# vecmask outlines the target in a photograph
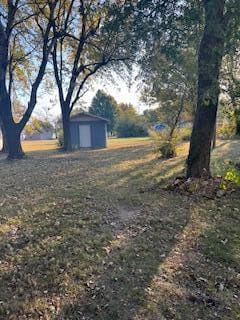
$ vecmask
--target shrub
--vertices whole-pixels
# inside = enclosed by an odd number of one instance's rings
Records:
[[[161,153],[162,157],[167,159],[175,157],[177,155],[176,152],[176,147],[174,143],[172,143],[174,142],[169,140],[167,141],[163,141],[161,146],[160,146],[159,150]]]
[[[124,116],[126,117],[121,117],[118,122],[116,129],[117,136],[121,138],[126,137],[136,137],[147,136],[148,134],[148,132],[146,124],[141,120],[140,116],[128,117]]]
[[[232,182],[236,184],[236,186],[240,187],[240,170],[236,169],[238,168],[232,167],[230,168],[229,168],[225,175],[225,180]]]
[[[160,132],[151,131],[150,134],[155,146],[155,151],[157,154],[161,154],[161,157],[165,159],[167,159],[175,157],[177,155],[176,150],[176,144],[177,140],[175,136],[171,138],[170,138],[168,129],[165,129]]]
[[[178,129],[178,134],[179,138],[183,141],[190,141],[192,130],[192,128],[182,128]]]

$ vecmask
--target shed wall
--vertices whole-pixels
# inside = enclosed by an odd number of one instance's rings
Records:
[[[106,124],[104,123],[95,123],[91,125],[92,143],[92,147],[97,148],[105,148],[106,146],[107,141],[106,136]]]
[[[70,126],[71,136],[71,140],[72,148],[74,149],[78,149],[81,147],[80,146],[79,125],[90,125],[91,129],[91,144],[92,148],[105,148],[107,145],[107,127],[105,122],[99,122],[93,121],[95,122],[85,121],[78,122],[76,121],[71,121]]]
[[[76,122],[71,122],[70,126],[71,138],[71,144],[73,149],[79,149],[80,145],[79,132],[79,124]]]

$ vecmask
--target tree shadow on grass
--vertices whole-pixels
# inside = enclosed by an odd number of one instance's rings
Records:
[[[200,246],[203,252],[207,258],[211,258],[215,262],[221,267],[226,269],[231,268],[231,270],[235,270],[236,273],[239,272],[240,260],[240,217],[239,213],[240,203],[240,192],[239,188],[236,192],[221,199],[215,204],[219,207],[217,211],[211,218],[211,226],[208,230],[203,238],[201,238]],[[240,280],[238,283],[238,289],[240,289]]]
[[[229,140],[225,141],[221,141],[213,151],[212,154],[214,161],[216,157],[219,157],[219,161],[228,156],[228,158],[231,157],[235,157],[239,152],[238,146],[240,145],[240,141],[238,140]]]
[[[170,213],[171,208],[164,202],[156,212],[152,211],[150,219],[146,218],[140,221],[135,220],[133,225],[128,229],[122,237],[117,237],[108,250],[108,258],[99,265],[97,273],[90,279],[84,293],[79,294],[75,303],[66,304],[58,318],[62,320],[73,319],[103,320],[164,319],[230,319],[236,319],[239,314],[238,294],[240,286],[238,274],[239,258],[239,216],[233,206],[219,216],[216,210],[217,219],[210,216],[206,221],[213,227],[210,228],[202,224],[201,209],[194,214],[183,204],[184,200],[177,199],[183,207],[182,216],[176,215],[174,220],[162,215],[164,211]],[[167,280],[163,277],[159,283],[158,275],[169,257],[171,255],[168,273],[172,274],[172,281]],[[206,241],[208,246],[207,259],[202,254],[202,250],[206,252]],[[160,286],[154,294],[154,286]],[[166,296],[161,296],[165,291],[169,291]],[[219,289],[219,285],[223,285],[225,290]],[[230,215],[228,222],[226,224],[226,216]],[[223,247],[219,255],[219,246]],[[229,244],[225,241],[228,237]],[[227,233],[230,229],[232,234]],[[219,206],[224,205],[224,201]]]
[[[27,183],[33,179],[32,170],[39,179],[41,184],[34,183],[28,196],[42,193],[42,203],[50,201],[55,202],[46,210],[41,207],[35,212],[33,203],[28,209],[28,214],[16,212],[19,217],[24,214],[21,227],[29,232],[25,240],[24,235],[3,243],[5,249],[1,258],[1,299],[5,303],[0,305],[0,311],[4,306],[0,319],[11,319],[10,316],[18,316],[21,320],[29,312],[30,319],[39,319],[39,315],[51,314],[53,319],[96,319],[102,320],[133,319],[140,309],[146,307],[146,298],[148,288],[175,244],[187,223],[191,213],[185,198],[167,194],[162,191],[139,193],[139,188],[151,185],[153,180],[171,178],[172,170],[181,166],[182,158],[166,161],[148,158],[150,149],[130,147],[124,149],[115,150],[92,152],[85,154],[71,154],[68,161],[64,156],[56,155],[50,160],[42,158],[39,166],[39,159],[31,159],[33,167],[29,169],[27,162],[20,163],[20,167],[14,167],[14,173],[24,169],[27,163]],[[112,224],[118,217],[118,207],[124,201],[125,209],[138,210],[138,215],[132,216],[132,220],[121,223],[116,228]],[[58,297],[65,306],[59,308],[59,315],[48,308]],[[22,192],[23,183],[19,180],[18,191],[13,185],[14,192]],[[124,169],[121,164],[130,160],[130,165]],[[143,164],[137,161],[142,158],[146,159]],[[45,180],[52,173],[52,181]],[[133,197],[138,197],[138,203],[132,201]],[[45,170],[39,178],[41,167]],[[84,184],[84,191],[80,188]],[[60,196],[64,199],[60,203]],[[72,187],[67,189],[68,184]],[[103,170],[98,171],[102,166]],[[89,192],[91,197],[87,197]]]
[[[92,289],[85,283],[94,276],[102,287],[106,284],[112,292],[113,304],[111,314],[117,314],[121,311],[114,305],[119,301],[117,290],[118,283],[120,283],[120,296],[123,301],[126,294],[132,290],[131,297],[136,292],[133,304],[129,310],[136,309],[143,300],[144,289],[152,278],[161,260],[161,254],[169,251],[176,235],[180,231],[181,227],[170,221],[166,223],[159,219],[159,214],[169,215],[169,207],[164,198],[160,198],[158,204],[163,207],[154,208],[156,217],[145,226],[147,220],[143,217],[141,222],[132,224],[126,227],[127,223],[121,224],[121,232],[126,232],[126,247],[117,249],[110,258],[104,247],[115,241],[117,229],[111,224],[117,217],[117,207],[119,199],[111,205],[106,200],[106,190],[111,190],[111,184],[103,178],[106,172],[96,173],[87,190],[94,193],[94,203],[84,197],[78,189],[78,185],[67,194],[65,178],[69,175],[69,171],[63,174],[65,184],[57,189],[59,196],[65,190],[64,196],[69,196],[67,204],[60,202],[53,204],[46,209],[44,205],[51,197],[56,199],[56,190],[41,190],[42,184],[33,186],[34,192],[38,193],[42,192],[42,206],[35,210],[33,203],[24,215],[16,235],[10,230],[1,245],[2,250],[1,255],[1,307],[0,319],[11,319],[11,316],[16,316],[21,320],[27,313],[31,319],[38,319],[39,314],[52,314],[48,304],[58,298],[63,301],[70,301],[72,292],[84,293],[85,298],[84,313],[91,313]],[[139,180],[145,181],[144,174],[150,171],[153,160],[146,161],[144,168],[141,164],[134,164],[123,173],[126,182]],[[142,203],[141,209],[144,214],[149,209],[150,203]],[[113,169],[111,180],[113,184],[118,177],[119,172],[115,174]],[[114,263],[120,267],[125,264],[123,270],[114,268]],[[105,279],[101,272],[106,272],[110,277]],[[132,196],[139,194],[139,190],[135,189]],[[67,305],[63,314],[69,314]],[[70,291],[65,298],[65,289]],[[128,274],[131,274],[131,279],[128,283]],[[106,301],[111,298],[106,295]],[[117,274],[121,277],[116,280]],[[118,158],[115,163],[120,163]],[[17,211],[17,216],[22,219]],[[143,267],[137,268],[142,263]],[[44,177],[48,174],[44,171]],[[73,304],[69,303],[69,309]],[[78,314],[77,310],[72,314]],[[57,315],[55,319],[61,319]],[[123,157],[124,162],[127,157]],[[54,168],[58,171],[58,166]],[[109,269],[105,270],[106,265]],[[151,215],[149,211],[149,220]],[[11,304],[13,295],[14,299]],[[75,297],[72,301],[76,301]]]
[[[134,319],[134,316],[140,308],[144,306],[148,288],[162,263],[174,245],[178,236],[188,221],[189,211],[185,210],[181,216],[177,216],[175,220],[170,220],[166,217],[169,210],[168,204],[163,202],[158,209],[155,208],[151,215],[143,217],[141,221],[134,221],[121,235],[117,236],[109,247],[106,259],[102,260],[97,269],[97,272],[89,281],[84,294],[80,293],[75,302],[64,306],[59,319],[79,319],[120,320]]]
[[[51,158],[44,156],[26,161],[3,164],[6,171],[3,176],[8,176],[11,169],[11,176],[6,183],[8,195],[17,196],[23,194],[32,200],[36,196],[36,200],[22,208],[17,206],[18,197],[8,210],[14,219],[20,218],[19,235],[9,234],[2,242],[0,294],[0,318],[5,320],[13,318],[24,319],[26,313],[30,319],[39,319],[40,315],[51,315],[53,319],[73,319],[122,320],[133,319],[141,308],[147,308],[146,303],[147,290],[162,265],[176,243],[176,238],[181,235],[191,213],[185,198],[167,194],[162,191],[139,193],[139,188],[151,185],[153,180],[170,178],[174,168],[182,163],[182,158],[166,161],[148,158],[150,149],[141,146],[101,151],[90,151],[83,154],[77,153],[67,155],[53,154]],[[119,223],[117,227],[111,224],[118,219],[118,207],[124,204],[127,209],[138,210],[138,215],[132,216],[132,220]],[[65,306],[59,308],[59,315],[50,309],[58,297]],[[51,201],[48,210],[43,206]],[[131,162],[125,167],[121,165],[127,161]],[[143,164],[137,160],[145,158]],[[167,317],[167,312],[163,311],[163,316]],[[2,208],[1,212],[5,214],[6,209]],[[37,194],[41,194],[41,199],[37,198]],[[138,202],[132,200],[138,196]],[[39,206],[37,212],[33,206]],[[230,149],[226,149],[226,157]],[[40,207],[38,201],[42,201]]]
[[[211,159],[211,167],[214,175],[224,175],[229,167],[230,166],[230,162],[235,163],[233,162],[239,161],[239,149],[240,141],[236,140],[232,141],[227,141],[223,142],[213,151]]]
[[[100,173],[96,173],[92,180],[88,181],[83,189],[79,189],[77,184],[73,187],[67,189],[66,176],[69,176],[69,171],[61,175],[61,180],[66,183],[59,183],[59,179],[55,179],[51,184],[51,189],[42,190],[42,183],[34,185],[31,196],[41,195],[41,202],[35,210],[33,199],[29,199],[24,208],[20,207],[16,207],[16,213],[13,209],[19,201],[18,197],[13,201],[9,210],[5,205],[0,211],[5,214],[0,216],[3,218],[2,223],[8,224],[8,220],[18,218],[22,221],[21,212],[24,209],[23,224],[27,230],[36,227],[35,233],[37,233],[37,237],[41,239],[45,237],[45,230],[54,234],[57,228],[49,225],[49,217],[52,212],[66,212],[64,219],[76,217],[77,212],[74,213],[74,210],[80,211],[80,215],[84,214],[85,210],[89,211],[101,208],[106,211],[106,204],[110,195],[112,208],[111,217],[112,220],[117,219],[118,211],[118,206],[124,202],[130,207],[133,203],[131,200],[138,196],[139,198],[139,203],[134,203],[135,206],[141,206],[142,202],[142,192],[150,192],[149,187],[155,186],[155,182],[160,180],[162,184],[172,177],[167,174],[177,167],[177,172],[181,172],[182,159],[180,158],[174,160],[164,161],[155,158],[145,161],[144,165],[140,164],[132,165],[128,168],[124,170],[112,170],[110,177],[106,178],[106,172]],[[28,245],[29,241],[28,237],[15,240],[11,238],[1,242],[0,246],[1,250],[0,258],[4,259],[5,255],[8,251],[8,243],[12,241],[12,246],[17,250],[21,250]],[[154,172],[150,169],[157,164],[163,167],[160,172],[157,168]],[[39,221],[42,226],[42,230],[37,230]],[[154,191],[162,190],[159,184],[158,184],[159,188]],[[21,223],[17,223],[21,230]],[[61,195],[63,199],[56,198]],[[44,206],[50,201],[49,206]],[[16,195],[16,190],[12,193]],[[37,197],[36,202],[40,200]]]
[[[175,241],[176,237],[187,221],[188,210],[174,221],[165,218],[169,207],[164,199],[159,208],[155,209],[154,216],[141,217],[123,229],[119,230],[120,234],[116,236],[116,229],[100,220],[104,217],[95,215],[90,218],[85,215],[69,217],[70,221],[58,219],[59,224],[54,224],[50,230],[48,228],[54,223],[55,215],[49,220],[41,224],[38,230],[33,229],[26,242],[21,244],[22,238],[17,238],[8,247],[8,251],[6,270],[1,275],[0,295],[1,305],[0,319],[10,319],[13,315],[22,320],[27,313],[31,319],[38,319],[39,314],[45,315],[50,314],[49,303],[54,305],[59,297],[62,303],[71,300],[71,292],[75,298],[63,309],[61,317],[56,315],[54,319],[79,319],[79,312],[91,319],[128,319],[130,313],[134,312],[144,301],[145,289],[152,279],[162,259],[161,255],[167,255]],[[118,240],[121,233],[124,239],[122,245],[115,245]],[[75,303],[80,299],[81,306]],[[110,247],[110,253],[105,248]],[[13,296],[15,300],[10,303]]]

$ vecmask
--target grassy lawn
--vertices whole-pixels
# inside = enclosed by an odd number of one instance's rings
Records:
[[[43,140],[39,141],[24,141],[22,142],[23,148],[26,153],[38,151],[45,151],[54,150],[58,147],[57,140]],[[108,139],[108,147],[112,149],[115,148],[126,146],[137,145],[150,140],[150,138],[148,137],[142,137],[138,138],[121,138],[115,139],[117,138],[112,138]]]
[[[57,147],[58,149],[57,140],[43,140],[37,141],[31,140],[33,141],[23,141],[22,143],[23,151],[27,153],[37,151],[44,151],[55,150]]]
[[[24,142],[24,149],[29,155],[28,159],[11,162],[0,160],[0,320],[26,319],[91,320],[178,320],[240,319],[240,192],[216,200],[194,199],[165,191],[161,188],[171,179],[182,172],[188,144],[181,145],[178,158],[165,161],[156,158],[149,139],[109,139],[109,149],[62,154],[56,149],[56,142]],[[212,167],[215,174],[223,174],[229,158],[238,159],[240,152],[240,141],[219,142],[213,156]]]

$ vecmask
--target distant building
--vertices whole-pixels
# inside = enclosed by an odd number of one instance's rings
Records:
[[[54,130],[50,130],[41,129],[43,130],[39,130],[39,132],[37,132],[30,134],[23,134],[23,139],[26,140],[48,140],[55,139],[56,137]]]

